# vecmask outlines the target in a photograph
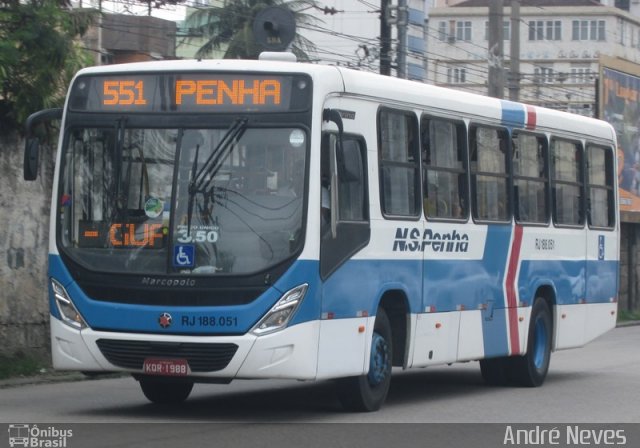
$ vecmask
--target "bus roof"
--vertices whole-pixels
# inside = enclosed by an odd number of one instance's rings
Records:
[[[83,69],[76,75],[119,73],[128,72],[174,72],[223,71],[236,72],[240,71],[303,73],[309,74],[324,93],[334,92],[382,101],[386,103],[412,105],[418,108],[427,107],[430,111],[460,118],[501,120],[505,124],[517,127],[518,123],[505,122],[505,111],[514,108],[534,108],[536,116],[536,130],[543,131],[554,129],[569,133],[582,134],[606,140],[615,139],[615,132],[610,124],[603,121],[561,111],[535,106],[527,106],[523,104],[423,83],[384,76],[377,74],[340,67],[296,62],[222,59],[205,59],[201,60],[177,60],[142,62],[91,67]]]

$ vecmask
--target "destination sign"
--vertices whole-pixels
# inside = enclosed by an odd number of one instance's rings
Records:
[[[138,112],[142,113],[157,112],[281,112],[306,110],[310,102],[311,82],[307,75],[294,75],[207,73],[187,74],[141,74],[137,75],[123,74],[108,76],[85,76],[77,78],[72,89],[69,106],[72,111],[95,112]]]
[[[79,228],[78,243],[79,247],[92,248],[143,248],[158,249],[164,247],[167,232],[163,225],[158,223],[114,223],[108,224],[103,222],[85,221],[79,221]]]

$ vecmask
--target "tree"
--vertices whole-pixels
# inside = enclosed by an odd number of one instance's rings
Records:
[[[293,12],[297,25],[310,23],[315,20],[311,15],[303,13],[306,9],[318,7],[314,0],[240,0],[236,1],[225,1],[224,6],[220,7],[213,6],[198,9],[188,17],[191,33],[205,38],[205,42],[196,53],[196,57],[203,58],[211,55],[213,51],[227,45],[223,58],[257,59],[262,49],[255,41],[252,30],[253,22],[257,14],[265,8],[271,6],[280,6]],[[290,50],[301,60],[309,60],[309,53],[315,51],[315,45],[297,32]]]
[[[91,10],[76,9],[72,10],[66,0],[0,0],[0,135],[19,129],[29,113],[45,108],[59,106],[63,103],[66,89],[73,75],[78,69],[91,63],[91,58],[74,38],[85,33],[97,14]]]

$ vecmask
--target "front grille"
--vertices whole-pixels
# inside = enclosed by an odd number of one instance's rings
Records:
[[[187,360],[192,372],[209,372],[222,370],[227,366],[237,351],[238,345],[231,343],[177,343],[165,342],[100,339],[95,342],[103,355],[110,363],[123,368],[142,370],[144,359],[149,358],[178,358]]]

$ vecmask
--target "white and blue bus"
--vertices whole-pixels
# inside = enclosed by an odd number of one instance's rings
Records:
[[[234,379],[283,378],[302,380],[336,379],[339,398],[348,410],[378,410],[387,395],[393,365],[404,369],[478,360],[484,379],[491,384],[540,386],[546,377],[552,351],[581,346],[615,326],[618,289],[619,230],[614,129],[604,121],[337,67],[278,61],[203,60],[138,63],[82,69],[72,81],[64,109],[43,111],[30,117],[28,130],[43,119],[62,118],[51,208],[49,275],[53,367],[90,372],[131,372],[151,402],[172,403],[186,400],[195,382],[228,382]],[[30,137],[25,154],[25,180],[37,176],[38,140]]]

